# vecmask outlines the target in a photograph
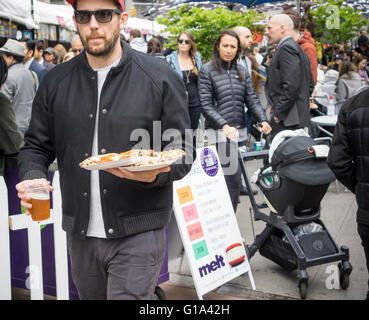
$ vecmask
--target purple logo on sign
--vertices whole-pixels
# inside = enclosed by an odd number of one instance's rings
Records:
[[[218,170],[218,161],[216,156],[212,150],[205,147],[202,151],[200,160],[203,169],[206,174],[213,177],[217,174]]]

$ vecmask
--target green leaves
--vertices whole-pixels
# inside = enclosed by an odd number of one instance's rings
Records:
[[[251,31],[260,30],[261,26],[254,27],[253,24],[258,21],[265,19],[264,14],[260,14],[251,9],[245,13],[234,12],[228,9],[221,7],[211,10],[204,9],[196,7],[189,8],[187,4],[176,10],[171,10],[168,14],[168,18],[158,18],[158,22],[167,26],[166,31],[170,32],[174,37],[170,38],[173,48],[176,48],[176,36],[182,31],[190,31],[193,35],[199,51],[202,56],[204,61],[209,61],[211,56],[213,45],[221,30],[226,29],[231,29],[237,26],[244,26],[250,28]]]
[[[310,10],[315,27],[314,33],[318,34],[322,34],[321,40],[325,43],[329,44],[338,43],[345,43],[358,35],[361,27],[367,24],[367,21],[363,18],[359,12],[355,12],[353,8],[343,6],[343,0],[335,1],[337,0],[329,0],[321,1],[321,0],[317,2],[321,5],[316,10]]]

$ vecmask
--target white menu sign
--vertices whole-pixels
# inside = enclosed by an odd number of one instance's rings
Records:
[[[197,293],[201,300],[203,295],[229,281],[247,272],[254,291],[255,287],[250,267],[226,184],[215,146],[197,149],[197,157],[190,172],[181,180],[174,182],[173,208],[182,240],[188,259]]]

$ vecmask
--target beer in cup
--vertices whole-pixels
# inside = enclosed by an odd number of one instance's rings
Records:
[[[35,184],[31,184],[26,187],[26,191],[28,195],[32,198],[28,201],[33,207],[30,209],[32,221],[40,221],[45,220],[50,218],[50,201],[49,182],[46,180],[44,185],[40,185],[39,183]]]

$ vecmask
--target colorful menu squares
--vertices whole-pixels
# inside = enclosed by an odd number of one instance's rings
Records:
[[[204,241],[201,241],[192,245],[193,250],[195,255],[195,259],[197,260],[208,255],[209,254],[205,239]]]
[[[187,187],[180,188],[176,190],[179,200],[180,204],[183,204],[188,202],[193,201],[193,197],[192,193],[191,188],[190,186],[185,186]]]
[[[202,228],[200,222],[193,224],[187,227],[187,229],[190,239],[190,241],[193,241],[203,237],[204,236]]]
[[[198,214],[197,209],[195,204],[191,204],[191,205],[186,206],[182,208],[183,215],[185,220],[185,222],[189,222],[198,218]]]

